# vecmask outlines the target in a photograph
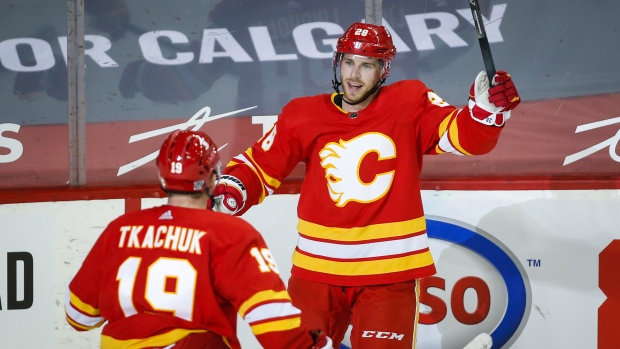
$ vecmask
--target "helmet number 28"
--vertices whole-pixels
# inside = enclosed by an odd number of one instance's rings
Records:
[[[355,35],[367,36],[368,32],[368,30],[367,29],[357,28],[355,32]]]

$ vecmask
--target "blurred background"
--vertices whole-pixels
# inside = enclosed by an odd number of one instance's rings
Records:
[[[285,104],[294,97],[332,92],[332,57],[336,40],[352,22],[365,20],[365,1],[213,0],[133,0],[84,1],[83,15],[74,21],[83,28],[83,50],[78,46],[73,57],[66,37],[73,35],[67,3],[43,0],[3,1],[0,5],[0,194],[9,189],[52,188],[157,184],[152,156],[168,132],[176,128],[198,128],[210,134],[222,149],[224,163],[250,146],[269,128]],[[614,15],[620,13],[620,1],[601,0],[591,7],[575,0],[482,0],[480,4],[496,68],[510,72],[524,101],[507,124],[497,148],[491,154],[466,160],[453,156],[427,157],[423,173],[425,188],[475,188],[490,182],[502,188],[619,188],[620,157],[616,154],[620,131],[620,40],[616,40],[620,26]],[[398,53],[386,84],[403,79],[420,79],[450,104],[461,106],[467,103],[469,88],[478,72],[485,69],[467,1],[441,0],[425,1],[383,0],[381,5],[382,23],[391,31]],[[84,78],[73,85],[67,74],[76,67],[70,60],[83,55]],[[304,178],[302,164],[288,178],[291,184]],[[71,133],[82,122],[84,141],[72,140]],[[295,192],[295,183],[287,190]]]

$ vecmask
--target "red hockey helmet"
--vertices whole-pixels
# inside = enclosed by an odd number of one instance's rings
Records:
[[[183,192],[202,192],[207,188],[211,174],[215,172],[219,180],[221,173],[221,165],[219,155],[215,144],[206,133],[200,131],[178,130],[170,134],[163,143],[156,161],[159,171],[159,176],[162,187],[165,190]]]
[[[379,80],[379,86],[382,85],[389,74],[391,62],[394,58],[396,54],[396,48],[393,43],[391,33],[383,26],[359,22],[356,22],[350,26],[338,40],[336,49],[333,60],[334,80],[334,88],[338,91],[339,82],[336,76],[336,69],[344,54],[348,53],[363,56],[379,59],[382,61],[384,70]]]
[[[372,24],[358,22],[351,25],[345,32],[342,37],[338,39],[336,53],[348,53],[380,59],[387,61],[393,60],[396,54],[396,49],[393,44],[391,35],[385,27]]]

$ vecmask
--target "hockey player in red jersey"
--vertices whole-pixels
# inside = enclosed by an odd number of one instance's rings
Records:
[[[161,184],[169,197],[166,205],[125,214],[110,223],[98,239],[69,285],[65,305],[67,322],[78,331],[89,330],[104,324],[101,337],[101,348],[224,349],[241,348],[236,333],[237,313],[249,324],[253,333],[264,348],[284,349],[297,348],[332,349],[331,340],[321,331],[309,331],[301,322],[299,309],[293,306],[269,250],[260,234],[243,219],[204,209],[220,175],[220,161],[216,146],[204,132],[175,131],[164,141],[157,159]]]
[[[225,213],[240,215],[273,193],[299,162],[305,163],[306,171],[297,207],[299,240],[293,254],[293,266],[288,288],[295,306],[301,309],[303,321],[313,327],[324,328],[338,348],[350,323],[352,349],[385,349],[410,348],[415,345],[419,300],[419,280],[436,272],[428,241],[420,191],[420,177],[423,155],[449,153],[467,156],[485,154],[494,148],[505,123],[520,99],[510,75],[500,70],[491,83],[482,71],[471,87],[468,106],[460,109],[448,104],[419,80],[404,80],[384,87],[396,49],[386,27],[355,22],[338,41],[333,63],[335,93],[294,99],[284,107],[272,129],[246,151],[230,161],[216,191],[216,208]]]

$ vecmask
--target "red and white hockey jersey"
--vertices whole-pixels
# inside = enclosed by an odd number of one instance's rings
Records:
[[[449,152],[459,155],[474,155],[487,153],[494,148],[502,128],[484,125],[474,120],[467,110],[457,109],[444,101],[420,81],[408,80],[382,87],[370,105],[358,113],[348,113],[339,107],[337,94],[297,98],[285,106],[272,129],[244,153],[232,159],[224,172],[241,180],[247,192],[247,201],[240,215],[273,192],[300,161],[306,164],[306,173],[301,189],[298,207],[298,244],[293,255],[293,275],[307,280],[346,286],[393,283],[433,275],[436,271],[429,248],[420,191],[420,177],[423,155]]]
[[[236,335],[237,313],[249,323],[253,332],[264,348],[311,348],[314,342],[308,331],[300,324],[300,311],[292,305],[275,263],[263,239],[255,229],[242,219],[211,211],[165,205],[158,207],[126,214],[111,222],[96,242],[69,286],[65,305],[67,321],[78,331],[93,329],[107,322],[102,331],[101,348],[162,348],[178,341],[191,333],[210,331],[218,335],[229,348],[241,348]]]

